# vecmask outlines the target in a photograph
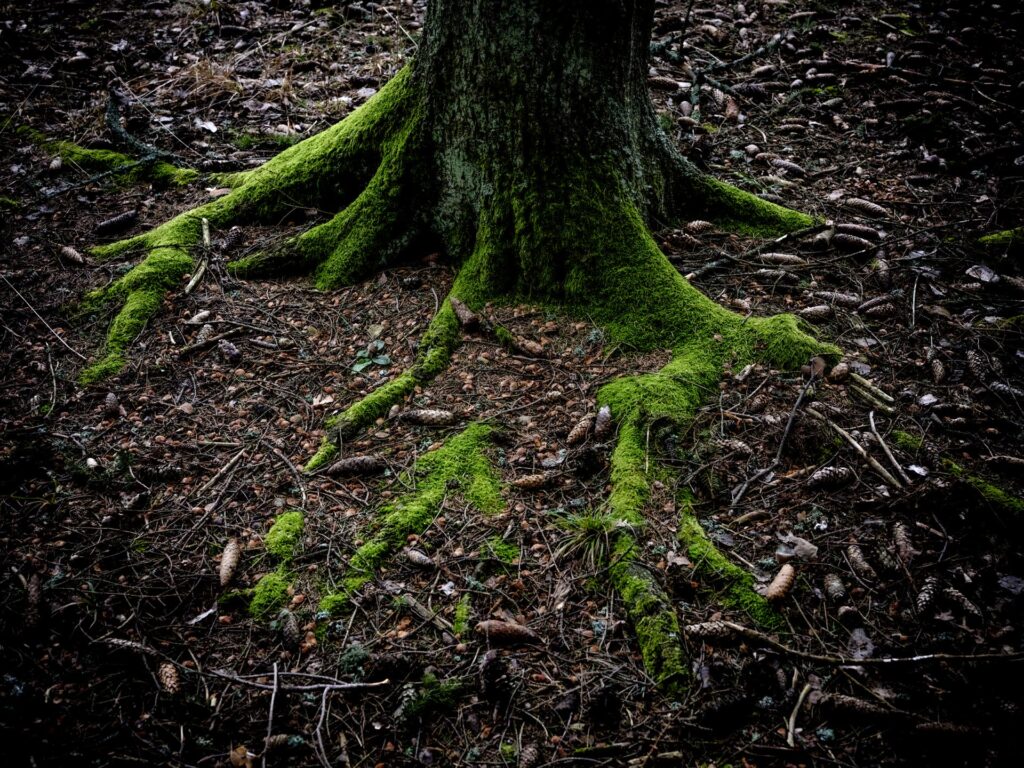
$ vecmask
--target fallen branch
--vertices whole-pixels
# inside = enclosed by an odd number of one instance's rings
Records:
[[[838,666],[891,666],[903,664],[935,663],[942,662],[979,662],[1018,661],[1024,658],[1024,652],[976,654],[951,654],[943,653],[923,654],[906,657],[888,657],[857,659],[846,657],[814,654],[789,647],[773,639],[760,631],[732,622],[723,620],[690,625],[683,627],[684,634],[708,640],[725,638],[730,635],[735,635],[766,646],[790,656],[820,663]]]

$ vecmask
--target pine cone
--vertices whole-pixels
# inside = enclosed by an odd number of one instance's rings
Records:
[[[808,478],[807,485],[812,488],[833,489],[844,485],[852,481],[854,474],[848,467],[828,466],[820,469],[816,471]]]
[[[884,218],[889,216],[889,212],[884,208],[870,201],[859,198],[849,198],[844,201],[845,207],[857,213],[870,218]]]
[[[839,233],[852,235],[869,240],[882,240],[882,233],[878,230],[870,226],[854,223],[840,223],[835,226],[836,232]]]
[[[742,457],[748,457],[753,454],[753,450],[750,445],[743,441],[738,439],[722,439],[717,441],[717,444],[721,450],[725,452],[737,454]]]
[[[853,234],[841,233],[836,233],[832,239],[832,244],[840,250],[850,253],[855,252],[869,251],[877,247],[875,243]]]
[[[499,646],[540,643],[541,639],[535,632],[527,627],[511,622],[496,620],[486,620],[478,623],[475,628],[476,632],[484,636],[490,645]]]
[[[613,424],[611,411],[609,406],[605,405],[600,408],[596,417],[594,431],[594,437],[598,440],[603,440],[610,432]]]
[[[980,382],[984,382],[989,378],[990,372],[990,368],[984,357],[976,350],[967,350],[966,357],[968,367],[973,376]]]
[[[939,582],[937,577],[929,575],[926,579],[916,598],[916,606],[919,613],[924,614],[933,604],[939,588]]]
[[[770,601],[777,601],[783,599],[789,592],[794,584],[796,572],[792,565],[787,563],[781,567],[777,574],[769,585],[765,593],[765,598]]]
[[[804,319],[814,321],[827,319],[833,315],[834,311],[832,306],[827,304],[809,306],[797,312],[797,314]]]
[[[161,686],[169,695],[176,695],[180,690],[180,680],[178,671],[175,665],[168,662],[164,662],[159,665],[157,676]]]
[[[566,441],[566,445],[575,445],[583,442],[586,438],[594,422],[594,414],[587,414],[574,426],[567,436]]]
[[[909,532],[906,526],[902,522],[898,521],[893,524],[893,540],[896,547],[897,555],[904,564],[909,565],[913,558],[917,553],[913,546]]]
[[[226,339],[221,339],[218,343],[218,349],[222,357],[229,363],[234,365],[240,362],[242,358],[242,353],[233,343]]]
[[[447,426],[453,424],[457,419],[455,414],[450,411],[438,409],[414,409],[402,413],[402,419],[411,423],[429,426]]]
[[[285,610],[281,612],[280,625],[283,640],[286,647],[290,649],[294,649],[298,647],[303,638],[296,616],[290,611]]]
[[[417,549],[407,548],[404,552],[406,559],[415,566],[426,569],[435,569],[436,565],[432,558],[423,552]]]
[[[847,555],[850,563],[856,573],[862,578],[869,581],[876,581],[878,577],[877,573],[867,561],[860,546],[852,544],[847,547]]]
[[[827,573],[824,577],[824,589],[829,598],[837,602],[845,598],[846,594],[846,589],[840,577],[834,573]]]
[[[136,223],[138,216],[136,210],[129,210],[111,218],[98,223],[95,228],[95,234],[100,235],[112,234],[123,231],[131,227]]]
[[[934,384],[940,384],[946,379],[946,371],[945,366],[942,361],[936,358],[931,361],[931,372]]]
[[[239,541],[235,538],[231,538],[227,543],[221,557],[220,567],[219,572],[220,584],[223,588],[228,585],[232,579],[236,571],[240,559],[241,549]]]
[[[325,473],[330,476],[367,475],[375,474],[382,471],[386,468],[386,463],[379,456],[363,455],[357,455],[340,459],[329,467]]]
[[[685,225],[686,232],[692,235],[699,236],[715,230],[715,225],[709,221],[696,219],[689,222]]]
[[[524,490],[540,490],[550,485],[554,477],[546,473],[539,473],[525,476],[513,480],[511,484],[515,487]]]
[[[695,637],[704,640],[717,640],[730,638],[734,636],[735,631],[724,622],[720,621],[711,621],[696,624],[686,625],[683,629],[684,634],[691,637]]]
[[[487,700],[493,702],[506,701],[511,695],[513,686],[507,662],[496,650],[489,650],[484,655],[479,666],[479,676],[481,695]]]
[[[117,395],[112,391],[107,393],[104,400],[104,412],[107,417],[112,418],[117,417],[120,412],[120,404]]]

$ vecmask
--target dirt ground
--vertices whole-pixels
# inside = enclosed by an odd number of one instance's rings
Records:
[[[0,720],[11,765],[689,765],[742,766],[1016,765],[1024,676],[1024,561],[1020,548],[1024,407],[1021,242],[981,246],[979,236],[1021,225],[1024,183],[1024,14],[1014,3],[752,2],[741,4],[658,3],[650,85],[663,124],[685,154],[714,175],[843,227],[768,245],[696,223],[657,234],[673,264],[708,294],[741,313],[797,312],[846,351],[845,368],[810,386],[802,371],[730,370],[686,433],[651,431],[651,459],[673,470],[655,485],[642,557],[676,603],[694,678],[682,701],[666,699],[646,676],[625,611],[606,579],[608,462],[614,436],[567,441],[601,384],[625,373],[658,369],[669,357],[614,347],[589,322],[532,307],[492,307],[491,316],[544,353],[510,350],[487,333],[468,334],[448,369],[406,406],[450,411],[453,424],[432,427],[389,416],[344,449],[380,459],[371,473],[305,475],[300,469],[321,442],[323,419],[404,370],[453,277],[443,258],[427,252],[350,289],[322,294],[302,281],[238,282],[222,266],[334,212],[299,209],[277,226],[213,234],[207,273],[191,292],[176,291],[131,348],[128,369],[99,386],[79,386],[77,376],[98,350],[112,315],[76,316],[75,302],[132,266],[91,260],[88,247],[117,238],[102,223],[134,210],[122,234],[142,231],[218,192],[202,180],[182,189],[121,182],[63,162],[19,127],[92,148],[119,148],[106,120],[112,92],[126,132],[205,172],[248,168],[346,116],[412,56],[424,2],[128,2],[0,4],[0,291],[2,295],[0,429]],[[503,427],[490,456],[502,478],[503,511],[482,516],[453,488],[435,519],[335,616],[317,608],[344,581],[348,559],[371,532],[382,505],[408,491],[416,459],[481,418]],[[677,540],[684,491],[695,494],[697,518],[724,555],[766,587],[786,561],[796,567],[795,583],[777,603],[784,630],[713,638],[709,621],[751,622],[724,602]],[[276,566],[264,540],[277,515],[296,508],[306,517],[285,610],[258,621],[248,614],[249,589]],[[539,641],[492,652],[473,626],[489,618],[527,625]],[[205,323],[229,337],[239,356],[189,348]],[[236,539],[241,560],[228,588],[219,581],[224,549]],[[544,488],[519,487],[542,472]]]

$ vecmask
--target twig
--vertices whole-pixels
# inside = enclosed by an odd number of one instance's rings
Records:
[[[871,430],[883,451],[898,473],[903,481],[907,486],[911,485],[911,481],[899,462],[895,458],[882,436],[876,428],[873,410],[869,414],[869,421]]]
[[[196,343],[183,347],[176,353],[179,358],[208,348],[222,340],[232,338],[240,335],[244,332],[244,328],[233,328],[225,332],[212,337],[202,342]]]
[[[887,657],[856,659],[838,656],[815,654],[795,649],[776,641],[767,635],[755,629],[729,621],[721,621],[720,624],[742,637],[762,644],[784,654],[820,663],[838,666],[894,666],[902,664],[915,664],[935,662],[979,662],[1018,661],[1024,658],[1024,652],[973,654],[955,654],[941,653],[923,654],[906,657]]]
[[[799,694],[798,699],[789,717],[787,727],[787,743],[789,747],[795,748],[795,727],[798,714],[808,694],[812,688],[811,683],[806,683]]]
[[[391,684],[389,678],[381,681],[371,682],[347,682],[337,681],[306,685],[278,685],[276,689],[285,692],[303,692],[341,690],[359,690],[383,687]],[[221,670],[212,670],[207,674],[239,684],[248,686],[263,690],[273,690],[275,686],[245,679]]]
[[[845,430],[840,427],[824,415],[811,407],[807,407],[807,413],[813,417],[824,422],[845,439],[882,479],[888,484],[896,488],[903,488],[902,484],[876,460]]]
[[[269,708],[267,732],[264,744],[269,745],[272,734],[272,728],[275,704],[278,687],[278,665],[276,660],[273,665],[273,688]],[[264,748],[262,756],[262,765],[266,768],[267,764],[267,755],[269,750]]]
[[[68,345],[35,309],[31,304],[4,275],[0,275],[4,281],[25,304],[29,309],[43,324],[54,337],[67,349],[84,362],[87,358]]]
[[[730,509],[734,509],[742,499],[751,484],[775,468],[779,464],[786,441],[790,433],[797,412],[806,394],[816,377],[812,374],[802,388],[791,411],[783,434],[774,457],[771,463],[747,479],[733,491],[730,505]]]
[[[882,390],[869,380],[862,376],[852,371],[848,374],[852,380],[869,392],[877,399],[888,405],[895,405],[895,399],[890,395]]]
[[[269,448],[288,468],[294,477],[301,494],[303,506],[307,504],[307,495],[301,475],[293,463],[281,450],[274,446],[264,442],[263,444]]]
[[[207,491],[217,483],[222,477],[233,469],[245,454],[246,449],[244,448],[236,454],[205,484],[198,490],[197,495],[201,495]]]

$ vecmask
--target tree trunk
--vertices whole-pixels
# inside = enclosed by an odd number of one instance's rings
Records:
[[[638,207],[648,222],[667,220],[672,210],[669,180],[684,166],[659,129],[646,87],[648,51],[653,15],[652,0],[574,0],[554,4],[540,0],[518,0],[494,3],[489,0],[435,0],[429,4],[423,44],[417,54],[415,78],[424,101],[424,128],[434,162],[430,177],[435,180],[433,228],[453,253],[471,253],[480,226],[498,227],[502,246],[491,253],[493,289],[545,295],[559,294],[574,259],[584,258],[563,236],[568,221],[585,213],[567,205],[588,184],[606,185]]]

